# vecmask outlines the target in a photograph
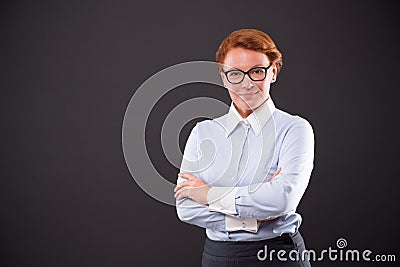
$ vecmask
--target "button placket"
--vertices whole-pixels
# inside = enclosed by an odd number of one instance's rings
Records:
[[[245,131],[244,135],[243,142],[241,145],[241,152],[239,160],[236,171],[236,176],[238,180],[239,176],[242,176],[244,171],[245,166],[242,166],[243,163],[242,162],[247,155],[247,161],[249,156],[248,149],[248,134],[250,129],[250,125],[243,123],[244,128],[245,126]],[[247,146],[247,151],[246,149]]]

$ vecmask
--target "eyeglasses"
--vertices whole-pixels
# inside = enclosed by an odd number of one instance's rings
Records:
[[[253,81],[261,81],[265,79],[266,78],[267,70],[270,68],[271,64],[268,65],[270,66],[264,67],[255,67],[245,72],[241,70],[236,69],[225,72],[224,73],[228,81],[232,84],[237,84],[241,83],[244,79],[245,75],[247,74],[249,78]]]

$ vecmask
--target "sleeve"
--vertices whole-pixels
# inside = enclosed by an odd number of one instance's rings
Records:
[[[225,231],[225,215],[221,213],[208,210],[208,206],[200,204],[188,198],[184,198],[184,199],[176,201],[176,207],[178,218],[182,221],[191,224],[196,225],[203,228],[215,229],[216,230]],[[182,172],[190,172],[192,173],[201,179],[200,172],[193,172],[197,169],[199,157],[197,139],[197,134],[198,124],[192,130],[188,138],[184,151],[184,153],[180,170]],[[177,183],[178,184],[186,180],[186,179],[179,177],[178,176]]]
[[[257,219],[247,218],[238,218],[233,216],[229,216],[215,210],[210,210],[208,206],[200,204],[188,198],[177,200],[176,205],[177,213],[178,217],[181,221],[201,227],[222,231],[237,231],[242,230],[255,233],[258,229]],[[192,172],[199,169],[195,167],[199,159],[197,136],[197,125],[196,125],[189,136],[185,148],[180,171],[183,172],[191,172],[202,180],[200,172]],[[186,180],[185,178],[178,177],[177,184],[178,184]]]
[[[287,131],[278,155],[278,167],[282,168],[281,173],[271,182],[260,183],[242,187],[236,187],[235,189],[224,187],[215,187],[211,188],[208,194],[208,200],[213,202],[210,208],[229,215],[234,215],[241,218],[245,218],[266,219],[286,214],[295,211],[308,185],[313,167],[314,155],[314,134],[311,126],[306,120],[302,119]]]

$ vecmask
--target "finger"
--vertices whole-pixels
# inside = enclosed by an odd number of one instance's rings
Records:
[[[278,174],[279,176],[279,174],[281,171],[281,167],[279,168],[278,169],[274,174],[271,179],[271,182]]]
[[[190,180],[195,180],[199,179],[198,177],[193,174],[189,173],[179,173],[178,175],[182,177],[186,178]]]
[[[274,176],[280,175],[278,174],[280,173],[282,168],[280,166],[276,172],[275,172]]]
[[[175,192],[181,188],[186,186],[190,186],[192,182],[190,181],[186,181],[184,182],[183,182],[179,184],[175,187],[174,192]]]
[[[183,187],[185,188],[180,188],[176,193],[178,201],[179,200],[185,198],[189,198],[189,192],[187,187]]]
[[[182,194],[178,194],[174,195],[176,199],[176,200],[180,200],[184,199],[184,198]]]
[[[185,198],[184,190],[182,190],[182,187],[181,189],[177,191],[174,195],[174,196],[177,200],[181,200],[181,199]]]
[[[189,179],[189,180],[193,180],[194,177],[197,177],[190,173],[179,173],[178,176]]]

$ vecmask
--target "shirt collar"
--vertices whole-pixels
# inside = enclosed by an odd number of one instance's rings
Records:
[[[227,115],[226,126],[226,138],[230,135],[240,122],[242,122],[245,124],[249,124],[254,131],[257,137],[266,123],[271,117],[276,108],[270,96],[262,105],[258,107],[246,118],[241,117],[241,116],[232,102],[229,111]]]

